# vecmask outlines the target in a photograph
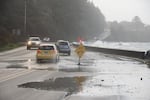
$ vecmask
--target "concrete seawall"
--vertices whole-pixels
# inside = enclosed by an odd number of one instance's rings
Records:
[[[103,48],[99,47],[85,46],[86,50],[90,51],[101,52],[109,54],[121,55],[124,56],[137,58],[142,59],[144,59],[144,54],[146,53],[141,51],[137,51],[125,50],[117,49]],[[73,46],[77,47],[79,45],[77,44],[73,44]]]

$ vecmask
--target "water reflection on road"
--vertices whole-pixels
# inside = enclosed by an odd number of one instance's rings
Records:
[[[67,92],[66,97],[69,100],[82,100],[86,98],[88,100],[101,100],[99,99],[106,100],[150,100],[150,95],[149,97],[150,89],[150,85],[149,87],[150,79],[150,70],[146,64],[136,61],[132,59],[124,58],[116,56],[115,57],[111,57],[104,55],[100,55],[96,53],[88,53],[86,57],[82,58],[81,65],[77,65],[77,61],[79,61],[73,56],[61,56],[60,62],[56,63],[46,62],[45,61],[41,63],[36,63],[36,60],[32,58],[33,59],[29,58],[25,60],[20,60],[16,61],[16,60],[9,61],[10,65],[6,68],[20,69],[40,71],[44,71],[53,72],[55,73],[50,75],[48,79],[40,81],[32,81],[19,84],[18,85],[19,88],[32,88],[40,90],[53,91],[63,91]]]

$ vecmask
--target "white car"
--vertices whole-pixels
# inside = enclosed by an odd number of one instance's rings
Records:
[[[27,42],[27,50],[31,49],[33,46],[34,48],[37,47],[35,48],[39,47],[40,43],[41,45],[41,41],[39,37],[29,37],[28,41]]]

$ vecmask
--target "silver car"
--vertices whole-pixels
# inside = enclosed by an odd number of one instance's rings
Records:
[[[58,40],[56,44],[57,48],[59,52],[59,53],[68,54],[69,57],[71,54],[71,49],[69,41],[59,40]]]

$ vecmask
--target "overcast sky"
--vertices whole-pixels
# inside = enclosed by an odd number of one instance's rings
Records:
[[[150,0],[92,0],[96,6],[98,6],[104,15],[107,21],[111,21],[115,20],[119,21],[119,22],[123,20],[130,21],[131,21],[134,16],[139,16],[144,23],[146,24],[150,24]]]

